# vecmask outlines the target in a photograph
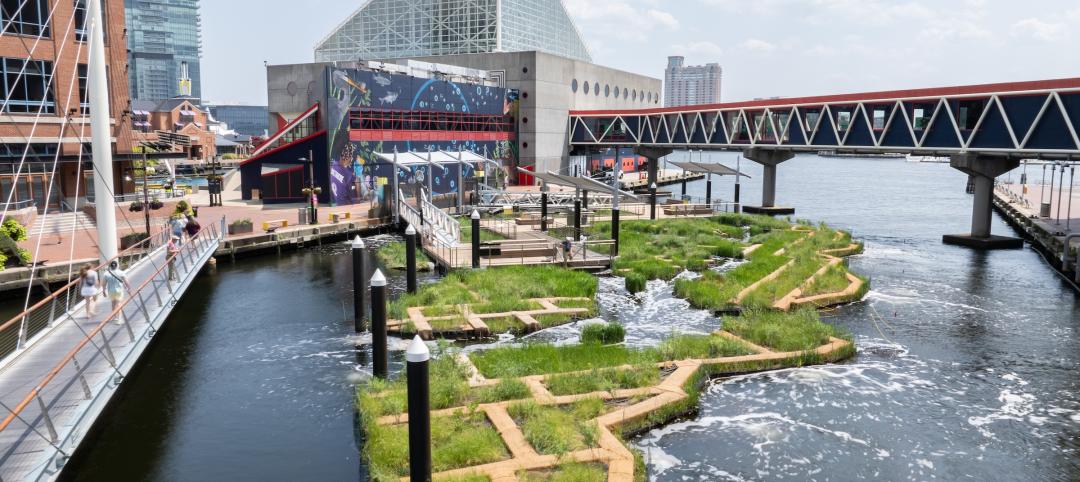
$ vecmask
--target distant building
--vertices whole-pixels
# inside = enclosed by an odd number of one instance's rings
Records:
[[[668,60],[668,65],[665,71],[664,88],[664,106],[669,107],[721,103],[721,96],[722,67],[716,63],[710,63],[703,66],[684,66],[685,58],[681,56],[670,56]]]
[[[197,104],[197,99],[190,97],[177,97],[157,102],[137,100],[132,102],[132,126],[138,141],[161,146],[168,145],[167,149],[184,152],[187,159],[204,162],[213,158],[216,154],[216,135],[208,129],[209,114]]]
[[[591,57],[581,36],[560,0],[369,0],[315,47],[315,62],[374,60],[396,58],[500,52],[538,51],[590,63]]]
[[[247,136],[266,136],[269,129],[269,121],[268,108],[264,106],[226,105],[205,105],[214,120],[226,124],[232,130]]]
[[[199,0],[125,0],[127,36],[130,69],[129,73],[131,98],[149,101],[160,101],[179,96],[201,97],[201,70],[200,66],[201,46],[201,22],[199,14]]]

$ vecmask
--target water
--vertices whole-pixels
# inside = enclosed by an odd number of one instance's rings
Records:
[[[866,253],[851,260],[852,269],[873,279],[868,301],[827,313],[828,320],[854,332],[860,349],[856,360],[844,364],[717,380],[706,388],[698,415],[640,436],[632,442],[646,452],[652,480],[954,480],[1074,480],[1080,477],[1080,383],[1074,373],[1080,366],[1077,297],[1032,250],[981,253],[941,244],[940,235],[968,231],[971,207],[964,176],[944,165],[907,163],[901,160],[822,159],[811,156],[788,161],[779,168],[779,201],[797,207],[799,216],[849,229],[868,244]],[[364,378],[352,342],[340,301],[351,296],[348,256],[344,246],[226,264],[193,288],[101,424],[100,432],[68,473],[71,480],[362,480],[351,401],[354,383]],[[720,327],[717,319],[672,296],[670,283],[653,282],[641,296],[627,296],[619,279],[601,279],[601,316],[627,324],[629,345],[647,346],[674,331],[708,332]],[[574,342],[581,323],[535,333],[531,338],[559,342]],[[760,199],[760,168],[744,161],[742,168],[754,177],[743,186],[744,202]],[[715,181],[714,194],[731,198],[731,179]],[[690,184],[691,195],[704,195],[704,181]],[[998,218],[993,231],[1006,235],[1010,230]],[[393,290],[401,292],[402,279],[391,278]]]

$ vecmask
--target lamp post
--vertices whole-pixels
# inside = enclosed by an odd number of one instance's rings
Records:
[[[299,161],[308,164],[309,172],[309,178],[307,186],[303,188],[302,193],[308,198],[310,215],[309,224],[314,225],[318,224],[317,205],[317,197],[322,191],[321,187],[317,186],[314,177],[314,164],[313,157],[305,158],[301,157]]]
[[[146,152],[147,146],[143,145],[142,148],[142,186],[143,202],[146,234],[148,238],[151,232],[150,221],[150,210],[148,192],[148,174],[151,168],[149,166]]]

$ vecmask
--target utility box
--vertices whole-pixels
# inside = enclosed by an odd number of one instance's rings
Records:
[[[298,208],[298,225],[304,225],[308,224],[308,218],[309,208]]]
[[[1051,214],[1051,203],[1041,203],[1040,208],[1039,216],[1045,218],[1049,218]]]

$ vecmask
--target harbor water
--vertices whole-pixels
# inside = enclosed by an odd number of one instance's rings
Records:
[[[889,160],[801,156],[779,166],[778,200],[797,209],[797,216],[853,231],[867,246],[866,253],[850,260],[853,270],[872,279],[872,290],[864,302],[829,311],[823,317],[853,332],[860,351],[849,363],[714,380],[705,389],[697,414],[632,439],[646,455],[651,480],[1075,480],[1080,477],[1080,339],[1080,313],[1073,290],[1031,249],[985,253],[941,244],[941,235],[969,230],[972,199],[964,191],[967,177],[945,165]],[[350,316],[351,279],[348,246],[344,244],[220,264],[215,274],[202,277],[182,300],[141,367],[130,376],[78,457],[65,470],[65,479],[84,481],[147,480],[186,481],[225,480],[364,480],[353,400],[355,385],[365,379],[366,351],[355,349]],[[644,294],[628,296],[619,279],[601,279],[601,316],[626,324],[629,345],[650,345],[675,331],[708,332],[720,328],[720,320],[672,296],[670,283],[652,282]],[[760,168],[745,161],[741,165],[753,178],[743,184],[744,202],[753,203],[760,197]],[[569,325],[534,334],[530,338],[562,342],[576,340],[578,326]],[[732,179],[714,179],[714,196],[731,198]],[[690,195],[704,196],[704,180],[689,185]],[[403,291],[403,279],[395,275],[390,281],[394,294]],[[994,232],[1007,235],[1011,230],[995,216]],[[713,156],[734,168],[734,154]],[[397,350],[390,370],[401,368]]]

